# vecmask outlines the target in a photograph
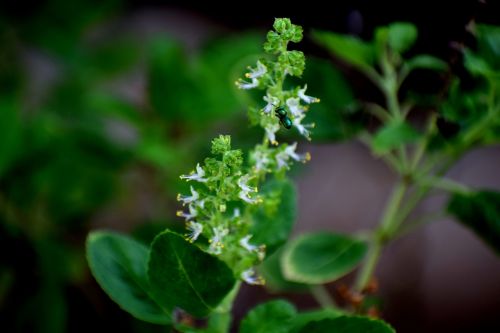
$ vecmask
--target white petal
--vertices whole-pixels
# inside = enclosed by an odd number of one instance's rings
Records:
[[[181,175],[180,178],[182,179],[186,179],[187,181],[194,180],[200,182],[205,182],[208,180],[202,177],[206,176],[205,175],[205,173],[202,167],[198,163],[196,167],[196,173],[194,173],[194,171],[189,175]]]
[[[238,183],[237,181],[239,188],[240,186],[241,190],[247,193],[250,192],[254,192],[258,191],[256,189],[251,187],[247,184],[250,178],[250,175],[247,174],[239,178]]]
[[[241,239],[240,238],[239,244],[243,247],[248,251],[251,252],[256,250],[257,248],[257,246],[250,244],[249,241],[252,236],[253,235],[248,235]]]
[[[309,141],[310,139],[310,133],[308,129],[309,128],[313,128],[314,126],[314,124],[301,124],[301,121],[304,119],[305,115],[303,114],[302,116],[296,117],[292,120],[294,126],[296,127],[300,134],[307,138]]]
[[[189,229],[188,239],[190,242],[194,242],[199,236],[201,233],[203,229],[203,225],[199,224],[201,223],[193,222],[188,222],[187,225],[188,231]]]
[[[239,198],[246,202],[250,204],[253,204],[257,202],[257,199],[249,197],[248,192],[241,191],[239,194]]]
[[[188,204],[192,202],[194,202],[199,199],[199,194],[195,191],[193,187],[191,185],[190,189],[192,194],[191,196],[180,195],[180,193],[177,198],[177,200],[182,202],[183,205]]]
[[[249,82],[242,80],[241,79],[236,82],[236,85],[241,89],[251,89],[257,87],[259,84],[259,82],[257,78],[252,78],[252,80],[253,81]]]
[[[254,270],[252,268],[242,272],[241,277],[243,280],[249,284],[254,285],[259,285],[264,284],[264,280],[260,277],[256,275]]]
[[[287,105],[291,113],[294,117],[298,117],[302,115],[305,111],[306,110],[301,107],[299,98],[288,98],[286,102]]]
[[[305,95],[305,91],[307,90],[307,83],[302,90],[301,88],[298,92],[298,95],[300,99],[301,99],[306,103],[310,104],[311,103],[316,103],[320,101],[319,99],[311,96]]]
[[[267,72],[267,67],[259,61],[257,61],[257,65],[256,69],[252,69],[251,72],[246,74],[245,76],[252,79],[261,77],[262,76]]]
[[[273,144],[276,145],[278,144],[276,140],[275,134],[280,128],[279,124],[277,124],[271,123],[266,126],[265,129],[267,139]]]
[[[267,103],[267,105],[263,108],[263,112],[267,114],[268,114],[274,110],[274,108],[278,106],[280,101],[279,100],[278,98],[270,95],[267,95],[263,97],[264,101],[268,102]]]

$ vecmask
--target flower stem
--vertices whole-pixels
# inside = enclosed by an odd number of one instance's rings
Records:
[[[234,301],[239,292],[242,282],[238,281],[230,292],[212,314],[209,319],[209,325],[211,328],[211,332],[223,333],[227,333],[230,331],[232,318],[231,313]]]
[[[376,265],[378,262],[380,255],[382,251],[382,244],[376,241],[372,241],[366,258],[364,262],[355,284],[355,291],[361,292],[366,286],[369,282],[374,272]]]
[[[333,309],[338,308],[338,307],[328,291],[324,285],[315,285],[310,287],[310,291],[315,300],[325,309]]]
[[[369,282],[372,276],[381,253],[383,245],[387,242],[388,231],[392,229],[394,224],[398,222],[398,214],[397,213],[407,190],[408,185],[404,180],[400,180],[395,186],[385,209],[380,225],[374,232],[368,253],[355,283],[355,289],[360,292],[364,289]]]

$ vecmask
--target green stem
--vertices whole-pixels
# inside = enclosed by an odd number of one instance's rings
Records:
[[[427,186],[443,190],[449,192],[467,193],[470,192],[470,188],[463,184],[448,178],[441,178],[433,176],[429,176],[431,177],[427,177],[420,181],[421,184]]]
[[[389,230],[387,230],[387,237],[391,238],[397,231],[399,227],[408,217],[421,201],[429,192],[433,188],[430,183],[421,182],[419,177],[415,178],[416,187],[412,193],[408,197],[404,205],[400,208],[400,212],[395,222],[394,222]],[[449,159],[443,163],[441,167],[439,167],[437,172],[435,172],[435,176],[429,176],[434,177],[437,179],[441,179],[435,177],[440,177],[446,173],[455,160],[456,159]],[[425,172],[430,172],[433,170],[433,166],[439,164],[439,161],[434,160],[429,163],[428,168]]]
[[[383,233],[387,230],[394,224],[397,213],[408,187],[407,182],[401,179],[395,186],[389,202],[386,207],[379,230]]]
[[[338,307],[328,291],[324,285],[314,285],[310,287],[310,291],[312,295],[318,303],[319,304],[325,309],[334,309],[338,308]]]
[[[209,325],[211,329],[211,332],[224,333],[228,333],[230,329],[232,319],[231,312],[234,301],[239,291],[242,283],[238,281],[230,292],[216,309],[209,319]]]
[[[371,244],[366,258],[364,262],[355,284],[355,290],[361,292],[366,286],[370,281],[375,269],[377,263],[381,254],[382,249],[382,245],[378,240],[373,240]]]
[[[426,135],[421,139],[414,152],[412,158],[410,168],[411,172],[415,172],[418,167],[424,156],[425,151],[429,143],[430,137],[435,132],[436,128],[436,115],[432,115],[429,120],[427,126]]]
[[[382,90],[385,96],[387,107],[390,113],[394,119],[399,120],[404,120],[404,113],[402,112],[400,104],[398,98],[398,83],[397,74],[393,67],[387,58],[386,54],[382,59],[382,68],[384,73]],[[399,157],[403,172],[406,173],[409,164],[406,149],[402,143],[398,148]]]
[[[379,258],[383,247],[387,240],[388,231],[392,229],[394,224],[397,223],[397,213],[407,190],[408,186],[407,182],[401,179],[395,186],[386,207],[379,227],[375,230],[369,250],[366,258],[361,269],[355,284],[355,289],[358,291],[362,291],[370,281]]]
[[[397,230],[394,234],[392,238],[393,239],[399,238],[404,236],[410,233],[421,226],[429,224],[429,223],[446,216],[445,212],[440,210],[436,212],[427,214],[420,216],[414,220],[409,222]]]
[[[391,116],[386,109],[375,103],[366,103],[366,108],[368,112],[377,118],[383,123],[385,123],[391,120]]]
[[[400,162],[397,156],[393,155],[391,151],[389,153],[381,155],[380,158],[396,173],[402,173],[403,167]],[[358,137],[360,141],[368,147],[368,149],[371,149],[372,145],[373,138],[370,133],[366,132],[362,132]]]

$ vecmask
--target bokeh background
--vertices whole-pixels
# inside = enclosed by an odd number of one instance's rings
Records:
[[[319,28],[370,38],[375,27],[397,21],[411,21],[419,27],[419,39],[411,53],[431,53],[451,63],[456,56],[455,45],[472,43],[466,27],[472,20],[500,25],[500,5],[492,1],[463,1],[451,4],[432,1],[354,1],[287,3],[238,2],[228,6],[211,2],[199,4],[176,1],[70,1],[56,0],[35,2],[11,1],[0,3],[0,332],[164,332],[162,327],[141,323],[119,309],[104,293],[89,274],[84,254],[85,238],[90,229],[105,228],[127,232],[148,244],[154,234],[167,226],[179,228],[175,195],[184,188],[177,176],[187,172],[208,153],[209,140],[220,133],[231,134],[236,147],[250,147],[262,134],[247,125],[246,109],[250,97],[236,90],[233,82],[259,57],[265,32],[271,27],[274,17],[288,17],[305,28],[306,37],[299,48],[307,53],[308,64],[304,79],[309,85],[308,93],[321,98],[323,103],[311,109],[310,117],[318,124],[312,143],[303,142],[300,149],[312,152],[313,160],[293,172],[299,189],[299,215],[294,234],[312,230],[358,231],[375,225],[394,181],[394,175],[360,144],[350,139],[358,126],[372,126],[371,120],[359,112],[349,111],[357,99],[380,100],[380,96],[362,76],[333,58],[307,38],[310,29]],[[500,260],[472,233],[450,220],[441,220],[389,246],[377,272],[380,282],[384,317],[400,332],[500,332]],[[471,186],[500,189],[500,147],[491,147],[470,153],[450,171],[450,176]],[[304,310],[317,305],[308,294],[273,294],[260,287],[245,287],[239,295],[235,315],[240,319],[253,305],[272,297],[287,297]],[[423,93],[439,92],[447,78],[421,73],[410,78],[406,89]],[[443,197],[425,201],[419,210],[431,210],[443,203]],[[284,140],[299,139],[291,132]],[[336,284],[328,287],[335,294]]]

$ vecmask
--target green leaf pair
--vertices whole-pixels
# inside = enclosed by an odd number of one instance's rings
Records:
[[[346,316],[341,312],[333,309],[321,310],[299,313],[292,304],[282,300],[275,300],[260,305],[251,310],[243,320],[240,327],[240,333],[265,333],[269,332],[278,333],[308,333],[313,332],[364,333],[394,333],[395,331],[387,324],[382,321],[359,316]]]
[[[107,294],[126,311],[139,319],[153,323],[162,324],[172,324],[172,311],[176,308],[180,308],[197,317],[204,317],[213,310],[231,290],[235,282],[234,276],[226,264],[186,241],[183,237],[170,231],[166,231],[156,236],[148,252],[148,247],[126,236],[111,232],[105,232],[98,231],[90,234],[87,241],[87,256],[91,270],[97,281]]]
[[[404,22],[396,22],[384,27],[380,27],[375,31],[373,40],[369,41],[364,41],[359,38],[325,31],[314,31],[313,37],[316,42],[328,49],[331,53],[345,62],[363,72],[367,71],[376,66],[383,55],[388,50],[399,58],[403,54],[413,46],[418,36],[417,28],[413,24]],[[447,67],[446,63],[439,59],[429,55],[420,55],[407,61],[407,69],[412,70],[417,68],[437,70],[445,70]]]

